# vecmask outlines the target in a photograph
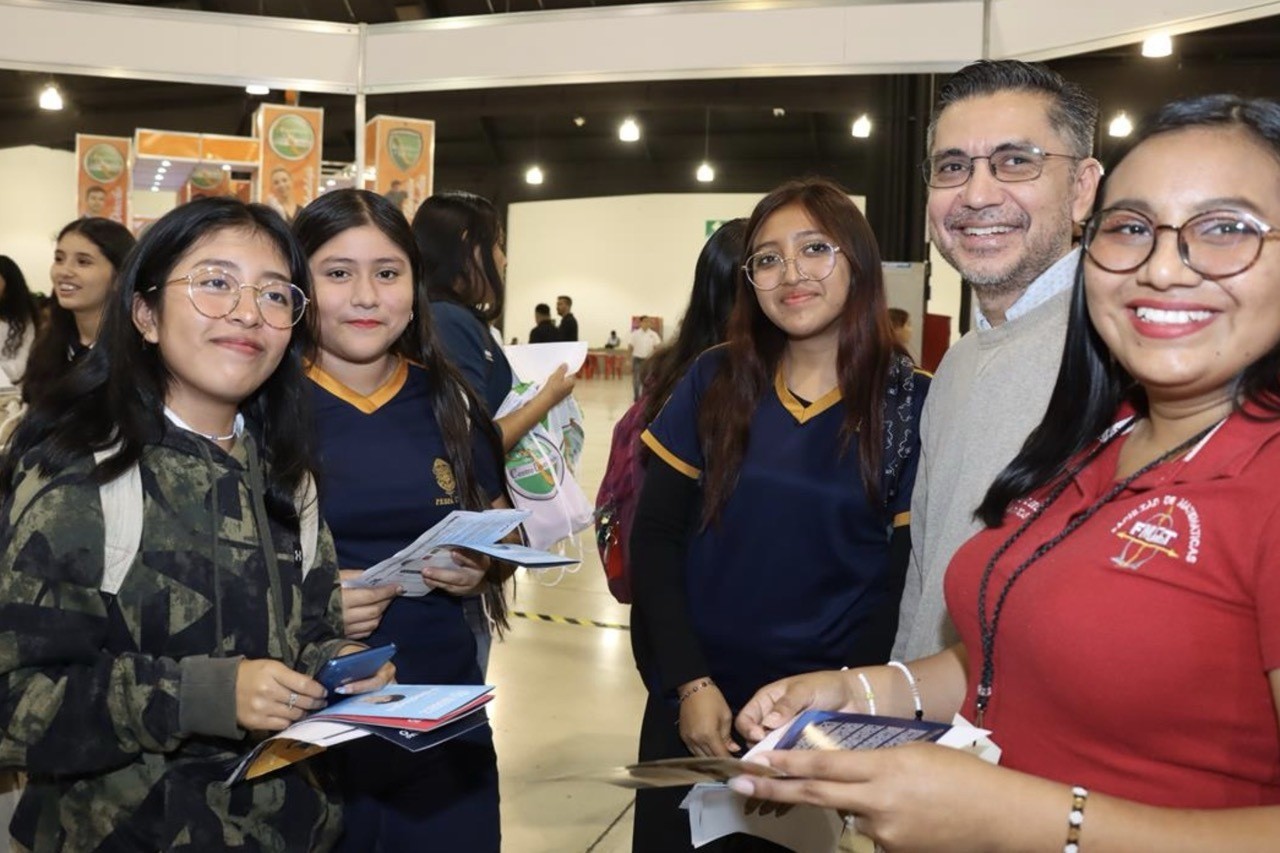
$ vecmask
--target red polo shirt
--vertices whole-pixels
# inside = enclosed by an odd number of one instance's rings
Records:
[[[1032,566],[1017,581],[1004,606],[995,646],[994,692],[985,718],[1007,767],[1153,805],[1194,808],[1237,807],[1280,803],[1280,724],[1267,673],[1280,665],[1280,422],[1258,422],[1236,413],[1188,455],[1148,472]],[[945,577],[948,607],[968,652],[969,684],[963,712],[972,720],[982,661],[977,606],[980,577],[990,556],[1026,516],[1034,498],[1015,503],[1003,527],[979,533],[957,552]],[[1091,463],[996,565],[986,597],[989,614],[1012,569],[1112,487],[1122,436]]]

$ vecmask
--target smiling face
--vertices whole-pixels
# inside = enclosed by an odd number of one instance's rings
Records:
[[[274,170],[271,176],[271,186],[272,192],[278,201],[285,203],[292,203],[292,178],[288,171],[279,168]]]
[[[226,317],[214,320],[199,313],[190,300],[185,281],[164,285],[155,311],[140,296],[134,299],[133,321],[145,339],[158,347],[160,356],[171,377],[165,403],[200,432],[224,433],[240,403],[254,393],[275,371],[287,349],[293,330],[268,327],[262,320],[253,289],[245,288],[235,309]],[[171,280],[207,267],[221,267],[241,281],[254,284],[289,280],[290,268],[276,244],[262,234],[238,229],[225,229],[206,236],[181,255],[167,278]]]
[[[1280,343],[1280,244],[1267,240],[1256,262],[1244,272],[1212,280],[1190,269],[1181,260],[1173,233],[1160,230],[1153,255],[1133,273],[1108,273],[1087,259],[1085,281],[1091,320],[1117,359],[1145,388],[1153,403],[1166,400],[1227,406],[1232,382],[1240,372]],[[1128,208],[1144,214],[1157,225],[1179,225],[1194,216],[1209,211],[1246,212],[1273,226],[1280,224],[1280,159],[1240,129],[1192,128],[1159,135],[1139,144],[1116,168],[1107,185],[1103,206]]]
[[[851,267],[843,252],[835,254],[835,265],[830,275],[820,281],[802,278],[797,273],[794,261],[786,261],[781,284],[773,290],[756,290],[755,295],[764,314],[793,341],[811,341],[828,338],[835,347],[839,333],[839,321],[848,298],[851,284]],[[818,224],[801,204],[793,203],[780,208],[765,219],[758,229],[749,251],[752,256],[763,251],[774,252],[786,258],[800,258],[808,248],[821,243],[837,245],[837,241]]]
[[[74,313],[100,313],[111,291],[112,280],[116,271],[111,263],[94,242],[82,234],[68,231],[57,243],[50,273],[54,294],[60,306]]]
[[[942,254],[980,294],[1018,293],[1071,249],[1073,223],[1086,217],[1092,204],[1101,168],[1092,158],[1078,163],[1065,157],[1049,157],[1040,176],[1028,182],[1002,183],[991,174],[987,159],[978,160],[968,181],[958,188],[929,188],[927,208],[932,238]],[[950,153],[984,158],[1004,145],[1032,146],[1051,153],[1071,154],[1066,139],[1051,126],[1048,112],[1051,101],[1044,95],[1013,90],[966,99],[949,105],[938,119],[930,157]]]
[[[347,229],[324,244],[311,256],[310,265],[315,288],[314,301],[318,317],[320,366],[341,379],[344,366],[373,364],[384,361],[412,318],[414,286],[410,259],[396,244],[373,225]]]

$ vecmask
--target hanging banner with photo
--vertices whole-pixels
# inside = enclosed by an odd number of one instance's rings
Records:
[[[376,116],[366,124],[366,155],[375,172],[374,180],[367,188],[383,195],[397,205],[410,220],[421,203],[432,193],[435,138],[434,121],[390,116]]]
[[[198,198],[208,197],[231,196],[235,194],[233,190],[230,171],[224,170],[220,166],[200,164],[193,168],[186,182],[178,193],[178,203],[182,204]]]
[[[127,226],[130,188],[130,138],[126,138],[76,134],[77,190],[77,215],[104,217]]]
[[[255,114],[254,135],[262,141],[260,169],[257,176],[255,200],[270,205],[291,222],[297,212],[315,197],[318,190],[321,165],[321,144],[323,137],[323,109],[263,103]]]

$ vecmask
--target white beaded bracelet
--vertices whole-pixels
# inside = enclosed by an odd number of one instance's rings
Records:
[[[900,671],[907,680],[911,694],[914,706],[914,718],[918,721],[923,720],[923,712],[922,701],[918,683],[913,673],[907,665],[899,661],[889,661],[887,665]]]
[[[869,681],[863,672],[857,672],[856,675],[863,688],[868,707],[868,713],[873,716],[877,715],[877,709],[874,692]]]
[[[1089,793],[1087,789],[1079,786],[1071,788],[1072,801],[1068,815],[1068,830],[1066,842],[1063,849],[1063,853],[1080,853],[1081,846],[1079,841],[1084,819],[1084,813]]]

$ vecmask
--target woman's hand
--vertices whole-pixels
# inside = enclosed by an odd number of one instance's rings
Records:
[[[913,744],[878,750],[786,751],[763,753],[761,761],[797,779],[739,776],[728,783],[732,789],[745,796],[785,803],[805,803],[857,816],[856,830],[890,850],[937,851],[984,851],[996,849],[1012,822],[1025,820],[1044,824],[1046,849],[1061,845],[1070,795],[1053,783],[989,765],[960,750],[929,744]]]
[[[396,670],[394,664],[389,661],[382,665],[376,673],[369,678],[344,684],[336,689],[336,693],[347,696],[375,691],[394,682]],[[365,646],[352,644],[342,648],[336,657],[340,657],[365,650]]]
[[[326,689],[316,681],[291,669],[279,661],[268,659],[244,659],[238,666],[236,682],[236,716],[239,727],[251,731],[281,731],[310,712],[325,707]]]
[[[714,683],[708,683],[691,692],[685,693],[703,680],[699,679],[680,687],[677,693],[685,696],[679,706],[679,734],[686,746],[693,755],[705,757],[727,757],[741,750],[731,738],[732,713],[721,692]]]
[[[352,639],[364,639],[376,630],[385,611],[391,602],[405,590],[395,584],[376,587],[341,587],[344,629],[345,636]],[[363,570],[340,570],[340,577],[342,581],[354,579],[363,574]]]
[[[572,393],[576,382],[576,376],[568,375],[568,364],[562,364],[547,378],[539,392],[539,396],[544,396],[548,402],[548,409],[562,401]]]
[[[457,596],[463,596],[475,594],[481,590],[485,582],[487,574],[493,562],[488,556],[464,549],[451,549],[451,554],[453,561],[453,566],[425,566],[421,572],[424,582],[429,586]]]
[[[746,703],[736,720],[736,729],[751,743],[759,742],[772,730],[784,725],[801,712],[808,710],[823,710],[834,711],[848,708],[855,702],[855,694],[851,685],[850,673],[838,671],[808,673],[779,680],[763,687]]]

